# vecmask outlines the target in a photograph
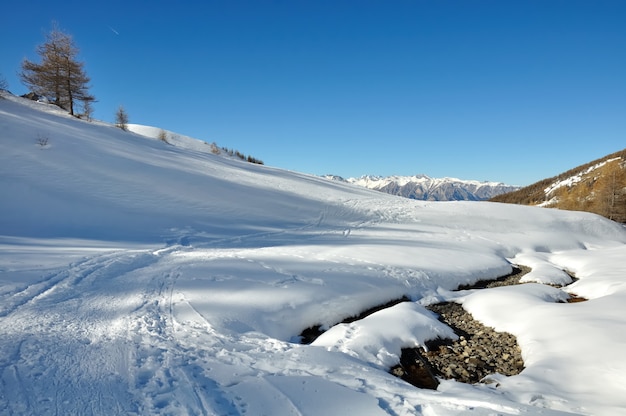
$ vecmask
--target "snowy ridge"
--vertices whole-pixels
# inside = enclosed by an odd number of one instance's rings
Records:
[[[469,180],[463,180],[455,178],[432,178],[426,175],[402,176],[390,176],[386,177],[366,175],[361,177],[344,179],[335,175],[327,175],[326,178],[350,183],[391,194],[419,200],[443,201],[460,200],[485,200],[497,195],[519,189],[519,187],[496,182]]]
[[[129,123],[126,128],[131,132],[150,138],[160,140],[160,136],[164,134],[167,143],[177,147],[199,152],[210,153],[218,153],[213,150],[215,145],[211,145],[210,143],[194,138],[156,127]]]
[[[0,414],[191,415],[461,415],[625,415],[626,283],[626,230],[622,226],[592,214],[483,202],[426,202],[395,197],[345,183],[226,158],[203,151],[203,142],[188,141],[200,149],[168,144],[103,123],[74,119],[49,106],[8,96],[0,105]],[[417,389],[388,373],[389,366],[399,362],[401,350],[453,333],[423,306],[440,301],[457,301],[480,321],[517,336],[526,368],[517,376],[491,376],[498,383],[469,385],[447,380],[435,391]],[[485,290],[453,291],[457,286],[510,273],[512,262],[532,266],[531,282],[569,284],[561,289],[537,283]],[[349,324],[334,325],[345,318],[403,296],[411,299]],[[315,324],[330,329],[312,345],[298,344],[300,331]],[[591,299],[575,304],[554,303],[572,293]],[[564,269],[577,276],[574,284]]]

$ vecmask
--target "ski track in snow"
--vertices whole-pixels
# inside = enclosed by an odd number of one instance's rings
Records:
[[[14,351],[5,351],[2,355],[9,358],[0,362],[0,371],[6,396],[0,398],[0,409],[6,409],[9,413],[58,414],[77,411],[100,414],[111,412],[120,413],[124,409],[107,407],[118,402],[110,400],[120,393],[116,384],[120,382],[112,371],[103,379],[83,381],[85,374],[98,374],[98,365],[108,365],[99,361],[108,357],[90,350],[103,348],[103,352],[119,353],[119,344],[105,345],[100,343],[115,335],[103,332],[108,320],[119,320],[112,308],[108,308],[103,297],[108,295],[111,301],[118,295],[114,293],[101,293],[100,289],[111,290],[109,280],[149,265],[154,259],[150,253],[132,253],[123,252],[96,256],[73,264],[68,269],[51,275],[39,282],[29,286],[4,301],[0,326],[3,332],[16,339]],[[14,401],[5,401],[14,394],[28,398],[25,408],[12,408]],[[69,381],[76,377],[75,383],[60,384],[55,389],[51,389],[45,384],[61,380]],[[38,345],[42,340],[57,347],[40,349]],[[76,410],[76,394],[81,394],[81,408]],[[50,390],[55,391],[56,397],[46,397]],[[86,389],[91,394],[87,397],[82,397]],[[30,334],[20,340],[20,334]],[[63,410],[63,403],[71,405]],[[10,346],[10,343],[4,343],[3,347]]]
[[[161,250],[159,256],[148,252],[131,253],[125,252],[109,253],[82,260],[17,292],[3,295],[0,329],[5,333],[32,334],[13,343],[4,343],[0,364],[3,392],[0,396],[0,413],[15,414],[68,414],[73,413],[96,414],[237,414],[223,411],[231,405],[227,401],[215,399],[216,384],[203,376],[203,369],[187,359],[185,349],[175,341],[172,297],[177,276],[176,271],[158,274],[150,281],[127,285],[135,271],[147,268],[156,263],[165,250]],[[102,296],[112,302],[111,309],[117,304],[118,293],[111,293],[112,287],[110,280],[115,280],[128,290],[126,305],[127,315],[117,312],[112,317]],[[105,379],[82,381],[86,374],[103,372],[99,366],[104,366]],[[38,338],[42,336],[56,348],[37,349]],[[199,390],[203,388],[213,393],[208,396]],[[45,397],[53,389],[56,397]],[[124,380],[132,380],[131,385],[125,385]],[[100,351],[88,353],[95,348]],[[116,360],[106,363],[101,360]],[[127,398],[126,404],[120,398]]]

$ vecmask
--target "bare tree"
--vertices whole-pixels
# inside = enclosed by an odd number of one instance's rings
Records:
[[[8,84],[6,80],[2,74],[0,72],[0,98],[4,98],[3,97],[4,92],[8,89]]]
[[[90,78],[85,74],[84,63],[76,59],[79,51],[70,35],[60,30],[54,23],[51,32],[46,35],[46,42],[37,47],[37,52],[41,58],[41,63],[37,63],[24,59],[20,76],[24,84],[30,87],[32,91],[45,97],[58,106],[68,110],[70,114],[74,115],[74,106],[77,101],[85,103],[95,101],[95,97],[88,92]]]
[[[116,126],[125,131],[128,129],[128,122],[129,120],[128,115],[126,111],[123,106],[120,105],[116,113]]]
[[[604,200],[604,215],[609,219],[623,222],[625,221],[624,214],[624,189],[626,186],[626,171],[620,162],[621,161],[614,161],[609,163],[608,162],[604,174],[604,187],[601,191],[601,195]]]
[[[84,118],[88,121],[91,121],[93,110],[92,104],[93,100],[83,100],[83,114]]]

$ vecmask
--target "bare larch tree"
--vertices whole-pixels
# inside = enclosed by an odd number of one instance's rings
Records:
[[[120,105],[116,113],[116,126],[125,131],[128,129],[128,125],[129,119],[128,115],[126,111],[122,105]]]
[[[70,35],[62,31],[53,24],[53,29],[46,36],[46,42],[37,47],[37,52],[41,58],[41,63],[37,63],[24,59],[20,76],[24,84],[30,87],[33,92],[46,98],[58,106],[67,110],[73,115],[75,103],[79,100],[83,105],[95,101],[95,97],[88,92],[90,78],[85,74],[84,63],[76,59],[79,51]]]

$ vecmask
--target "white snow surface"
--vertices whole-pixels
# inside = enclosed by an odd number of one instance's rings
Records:
[[[8,96],[0,106],[0,414],[53,415],[67,414],[286,415],[559,415],[563,414],[626,415],[626,228],[593,214],[482,202],[427,202],[404,199],[304,174],[212,155],[204,143],[179,135],[169,144],[154,139],[160,129],[136,127],[133,134],[103,123],[77,120],[48,105]],[[401,350],[440,336],[455,337],[451,329],[439,322],[423,305],[444,300],[458,301],[481,322],[517,336],[526,366],[519,376],[490,376],[497,383],[470,385],[444,380],[436,391],[418,389],[391,375],[388,368],[398,362]],[[532,266],[528,285],[454,292],[458,285],[507,274],[514,263]],[[345,318],[403,296],[412,299],[349,324],[334,325]],[[311,345],[298,344],[300,331],[318,323],[330,329]],[[557,303],[571,292],[591,300],[577,304]],[[572,285],[567,270],[579,279]],[[570,284],[560,289],[545,283]]]

